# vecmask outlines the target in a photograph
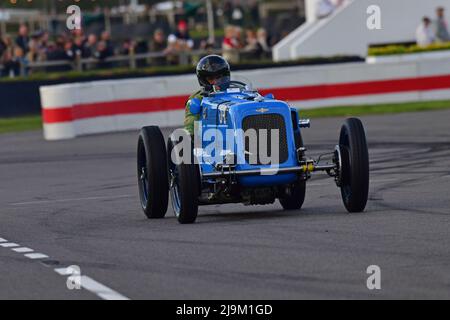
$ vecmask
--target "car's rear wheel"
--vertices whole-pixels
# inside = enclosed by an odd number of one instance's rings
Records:
[[[360,212],[364,211],[368,200],[369,180],[369,158],[366,137],[362,122],[354,117],[346,120],[341,129],[339,144],[340,162],[340,185],[343,202],[348,212]]]
[[[297,210],[301,209],[305,199],[306,189],[306,181],[299,181],[293,185],[289,188],[288,188],[283,197],[282,196],[279,200],[284,210]]]
[[[168,145],[168,167],[170,186],[170,192],[172,207],[175,214],[178,220],[181,224],[190,224],[195,222],[198,214],[198,201],[200,186],[200,179],[199,166],[193,160],[193,152],[192,148],[187,151],[191,153],[191,159],[190,163],[187,163],[180,161],[178,155],[174,155],[175,161],[172,158],[172,151],[176,143],[169,138]]]
[[[166,149],[163,136],[159,128],[155,126],[151,126],[142,128],[138,139],[137,158],[137,170],[139,191],[141,206],[146,216],[150,219],[163,218],[167,212],[168,204],[168,189]]]

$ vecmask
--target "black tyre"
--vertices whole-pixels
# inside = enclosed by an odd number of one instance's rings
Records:
[[[297,210],[301,209],[305,199],[306,189],[306,181],[302,180],[297,182],[289,189],[285,193],[279,200],[284,210]],[[300,129],[294,131],[294,138],[296,149],[298,150],[304,146],[302,135]],[[298,121],[296,111],[292,116],[295,121],[294,125],[296,125]],[[299,158],[304,158],[303,151],[299,156]]]
[[[146,216],[150,219],[163,218],[167,212],[168,204],[168,195],[169,191],[167,175],[167,156],[164,138],[159,128],[155,126],[143,127],[139,135],[137,155],[137,168],[139,191],[140,199],[142,208]]]
[[[339,144],[341,159],[341,177],[340,185],[342,198],[346,209],[350,212],[363,212],[367,204],[369,185],[369,158],[365,132],[361,121],[355,118],[351,118],[346,120],[341,129]]]
[[[306,181],[298,181],[294,186],[290,188],[289,193],[284,195],[283,197],[279,199],[280,203],[282,206],[284,210],[297,210],[301,209],[305,199],[306,189]]]
[[[180,161],[174,163],[171,156],[172,150],[175,144],[170,138],[167,146],[169,163],[168,167],[169,171],[170,191],[171,201],[173,210],[180,224],[190,224],[195,222],[198,214],[198,201],[200,186],[200,175],[198,165],[193,162],[193,148],[190,148],[189,152],[191,153],[191,163],[179,163]]]

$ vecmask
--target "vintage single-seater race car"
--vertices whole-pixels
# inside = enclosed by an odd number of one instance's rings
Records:
[[[196,220],[199,206],[230,203],[242,203],[248,205],[262,205],[274,203],[278,199],[284,210],[297,210],[302,207],[305,197],[306,183],[313,172],[322,171],[334,178],[336,185],[340,188],[343,202],[348,212],[360,212],[364,210],[368,199],[369,179],[369,158],[365,133],[361,120],[354,118],[347,119],[341,129],[338,145],[329,153],[314,159],[307,158],[301,130],[310,126],[310,120],[300,118],[297,110],[284,101],[277,100],[270,94],[264,97],[241,81],[232,81],[225,91],[206,93],[202,100],[194,99],[190,100],[190,112],[199,116],[193,137],[183,129],[171,135],[166,144],[159,126],[142,127],[138,140],[137,167],[139,190],[142,209],[148,218],[163,218],[166,214],[170,197],[173,209],[180,223],[192,223]]]

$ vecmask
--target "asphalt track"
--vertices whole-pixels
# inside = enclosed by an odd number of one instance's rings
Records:
[[[347,214],[342,204],[339,192],[331,179],[317,174],[309,183],[304,208],[296,212],[282,212],[279,204],[257,207],[237,205],[201,207],[197,224],[179,225],[170,210],[165,220],[147,221],[139,208],[135,171],[136,132],[92,136],[59,142],[44,142],[41,132],[0,135],[0,256],[0,299],[97,299],[101,297],[101,284],[111,289],[112,295],[104,294],[103,298],[120,296],[132,299],[293,299],[450,298],[450,111],[362,117],[369,141],[371,164],[370,198],[366,212],[359,214]],[[314,120],[311,128],[303,132],[311,156],[331,150],[336,142],[342,118]],[[91,290],[68,290],[65,278],[53,270],[77,264],[83,274],[97,281]],[[366,285],[368,265],[378,265],[381,270],[381,290],[368,290]],[[15,242],[15,248],[27,247],[49,257],[32,259],[1,245]]]

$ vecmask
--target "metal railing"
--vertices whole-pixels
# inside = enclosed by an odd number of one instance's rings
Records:
[[[109,68],[120,67],[127,67],[133,70],[137,69],[139,65],[150,66],[159,66],[161,65],[154,64],[152,60],[157,59],[167,59],[171,61],[177,61],[176,65],[188,65],[192,64],[201,57],[208,54],[222,54],[225,52],[221,49],[212,49],[208,50],[196,50],[173,53],[155,52],[134,54],[133,52],[127,55],[117,55],[103,59],[93,58],[82,58],[78,56],[71,60],[52,60],[37,62],[22,63],[20,66],[20,74],[15,76],[25,76],[33,73],[36,71],[48,71],[55,68],[62,67],[67,67],[67,71],[80,71],[101,69],[103,67],[108,66]],[[240,55],[244,53],[243,51],[236,51],[233,53]],[[0,72],[5,68],[0,64]],[[141,60],[145,63],[140,64]]]

